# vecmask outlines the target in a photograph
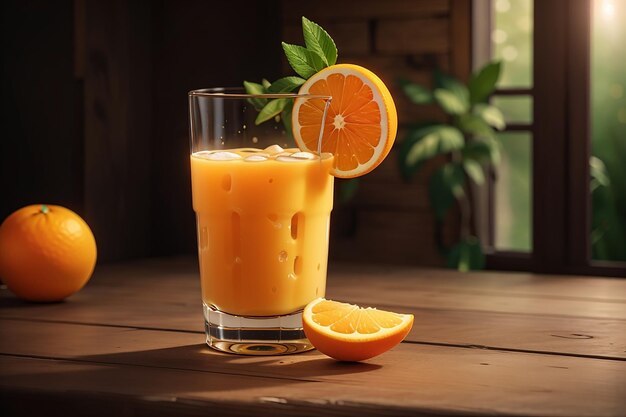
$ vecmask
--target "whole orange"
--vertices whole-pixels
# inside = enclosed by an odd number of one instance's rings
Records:
[[[82,288],[90,278],[95,265],[97,253],[95,239],[89,227],[83,219],[70,210],[59,205],[29,205],[16,211],[6,218],[0,227],[0,277],[11,291],[22,299],[42,302],[59,301],[69,296]]]

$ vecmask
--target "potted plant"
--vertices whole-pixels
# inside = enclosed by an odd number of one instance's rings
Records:
[[[496,132],[505,128],[504,117],[499,109],[489,103],[489,98],[495,89],[501,70],[501,62],[493,61],[473,73],[467,84],[438,70],[434,72],[434,86],[432,90],[405,80],[400,81],[401,89],[414,104],[421,105],[435,103],[449,116],[447,123],[433,122],[414,125],[409,128],[400,148],[399,159],[400,171],[407,180],[417,175],[426,161],[444,154],[446,161],[433,172],[429,178],[428,193],[436,224],[437,243],[449,266],[464,271],[483,268],[485,259],[481,243],[471,228],[472,216],[472,206],[469,193],[471,180],[478,187],[485,183],[485,168],[498,166],[500,159],[500,145]],[[455,204],[460,208],[460,228],[458,241],[448,248],[439,238],[446,215]]]

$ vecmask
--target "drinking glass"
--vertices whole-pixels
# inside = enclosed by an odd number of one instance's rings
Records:
[[[301,151],[294,146],[290,109],[303,105],[318,108],[319,120],[300,120],[297,125],[320,139],[330,98],[325,96],[282,94],[249,95],[238,89],[217,88],[190,91],[189,96],[191,148],[191,173],[193,208],[196,214],[199,264],[207,345],[218,350],[237,354],[268,355],[302,352],[313,348],[302,330],[302,308],[312,300],[325,295],[330,214],[333,202],[332,155]],[[256,124],[261,108],[271,102],[286,110],[272,117],[264,123]]]

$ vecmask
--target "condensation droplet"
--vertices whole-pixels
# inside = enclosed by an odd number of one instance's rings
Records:
[[[316,291],[315,294],[317,298],[319,295],[319,287],[316,287]]]
[[[288,278],[292,280],[296,280],[297,278],[297,276],[293,273],[289,273],[288,276]]]
[[[252,138],[252,142],[254,143],[258,143],[259,140],[258,137],[257,138],[256,136]]]
[[[317,265],[317,271],[320,271],[321,265],[319,262]]]
[[[279,252],[278,258],[279,262],[284,262],[288,259],[288,255],[287,251],[283,250]]]
[[[236,258],[235,256],[235,262],[236,264],[240,264],[242,263],[242,259],[241,258],[237,256]]]

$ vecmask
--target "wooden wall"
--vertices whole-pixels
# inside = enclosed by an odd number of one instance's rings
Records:
[[[390,89],[397,105],[400,128],[396,143],[401,143],[407,124],[430,120],[443,120],[444,115],[433,106],[419,107],[409,102],[394,84],[401,77],[426,85],[431,85],[431,75],[434,68],[445,70],[465,80],[470,72],[470,30],[471,0],[398,0],[378,1],[322,0],[307,2],[282,1],[283,37],[287,42],[303,44],[300,19],[303,15],[325,27],[334,39],[339,49],[339,62],[363,65],[378,74]],[[407,184],[399,175],[396,147],[379,168],[362,178],[355,198],[345,206],[336,203],[333,216],[331,254],[336,259],[439,265],[441,261],[434,242],[434,219],[428,204],[426,177],[437,162],[426,167],[422,175]],[[450,218],[444,231],[444,239],[450,241],[459,229],[454,213]],[[289,71],[288,64],[283,59],[283,71]]]
[[[436,109],[412,106],[393,85],[398,76],[429,84],[431,70],[438,66],[464,78],[469,72],[469,0],[401,0],[233,1],[229,2],[121,0],[101,1],[8,0],[2,4],[3,64],[3,134],[0,143],[0,219],[25,204],[46,202],[66,205],[81,214],[90,224],[98,241],[100,261],[195,252],[195,225],[191,205],[188,152],[187,90],[200,87],[239,85],[243,79],[277,78],[290,72],[281,56],[280,40],[301,43],[300,17],[304,15],[326,27],[340,46],[340,61],[361,64],[379,74],[392,89],[399,111],[401,140],[404,126],[415,121],[443,117]],[[432,265],[440,262],[433,241],[433,220],[428,205],[423,177],[407,185],[399,178],[395,150],[380,168],[364,178],[355,199],[346,205],[337,204],[333,216],[331,252],[333,258]],[[456,228],[453,220],[446,231],[449,238]]]

